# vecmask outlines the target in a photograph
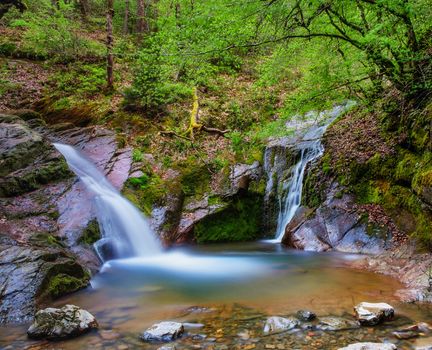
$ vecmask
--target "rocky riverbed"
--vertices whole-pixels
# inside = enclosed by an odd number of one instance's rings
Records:
[[[236,304],[231,306],[213,307],[190,307],[181,311],[167,322],[158,323],[147,329],[143,328],[141,335],[137,333],[118,332],[115,327],[110,328],[104,323],[99,329],[68,342],[54,343],[43,340],[30,342],[22,335],[21,340],[14,338],[14,345],[4,346],[4,350],[21,349],[55,349],[59,347],[66,349],[80,348],[85,344],[95,349],[110,349],[123,350],[140,348],[149,350],[186,349],[228,350],[233,349],[338,349],[361,349],[374,350],[395,349],[429,349],[432,343],[430,326],[425,323],[413,324],[414,320],[397,314],[391,319],[374,326],[360,326],[353,315],[318,315],[314,320],[304,320],[298,315],[269,316],[255,309]],[[127,310],[112,310],[118,314],[127,314]],[[411,329],[410,333],[404,332],[405,336],[400,336],[400,330]],[[353,344],[374,343],[367,347]]]

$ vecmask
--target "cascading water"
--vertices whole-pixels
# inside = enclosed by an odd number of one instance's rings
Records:
[[[249,257],[221,256],[198,256],[179,250],[163,251],[145,217],[127,200],[115,189],[93,163],[87,159],[71,146],[55,143],[54,145],[59,152],[63,154],[70,168],[79,178],[93,196],[96,208],[96,215],[104,238],[95,243],[95,248],[104,263],[101,272],[107,272],[118,269],[126,271],[141,271],[145,274],[154,274],[164,276],[170,280],[173,276],[185,278],[220,279],[233,278],[237,280],[266,272],[260,261]],[[107,261],[113,256],[105,256],[106,245],[113,249],[115,260]],[[92,281],[92,287],[97,288],[98,282]]]
[[[92,162],[87,159],[71,146],[63,144],[54,143],[54,145],[59,152],[63,154],[70,168],[81,180],[89,192],[93,194],[96,208],[96,214],[102,233],[102,239],[95,243],[95,248],[102,260],[104,260],[103,246],[108,242],[112,250],[115,257],[125,258],[126,257],[142,257],[154,255],[161,253],[161,247],[144,216],[108,182],[104,175],[100,172]]]
[[[306,115],[306,118],[311,119],[311,117],[323,123],[321,126],[314,126],[309,129],[300,142],[297,147],[300,152],[300,160],[293,166],[289,180],[282,184],[282,196],[279,197],[279,212],[277,222],[277,229],[274,241],[280,243],[285,233],[285,228],[290,223],[301,204],[304,175],[307,165],[317,159],[322,155],[324,150],[321,139],[327,128],[334,119],[353,105],[353,102],[349,102],[344,105],[339,105],[328,111],[324,111],[320,113],[311,112]]]

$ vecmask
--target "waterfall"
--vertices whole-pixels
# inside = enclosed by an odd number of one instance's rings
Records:
[[[134,257],[142,257],[154,255],[162,252],[161,247],[150,227],[146,219],[137,208],[120,194],[109,182],[103,174],[97,169],[95,165],[81,154],[74,147],[64,144],[54,143],[55,148],[64,156],[70,168],[80,179],[88,191],[92,194],[95,203],[97,219],[102,232],[102,239],[95,243],[95,248],[102,260],[105,260],[104,250],[108,244],[113,254],[117,258]]]
[[[279,243],[284,236],[286,226],[290,223],[301,204],[304,175],[307,165],[317,159],[323,154],[324,148],[321,142],[321,138],[332,121],[353,105],[353,102],[349,102],[343,105],[339,105],[330,110],[318,113],[313,111],[306,114],[307,120],[313,118],[321,123],[321,125],[316,125],[311,127],[302,138],[296,147],[299,151],[300,155],[300,159],[292,168],[289,180],[283,183],[279,198],[279,212],[277,222],[277,229],[274,241]]]

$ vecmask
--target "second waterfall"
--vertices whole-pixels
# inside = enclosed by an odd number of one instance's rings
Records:
[[[353,102],[349,102],[343,105],[336,105],[333,109],[321,112],[310,112],[305,116],[307,120],[315,120],[311,127],[310,122],[305,124],[310,126],[300,139],[297,139],[294,146],[299,154],[298,161],[292,166],[289,174],[286,179],[279,184],[278,193],[279,211],[277,217],[277,227],[274,242],[281,242],[284,235],[286,227],[294,217],[301,204],[304,178],[307,165],[317,159],[323,154],[324,148],[322,144],[321,139],[330,124],[340,115],[352,106]],[[269,181],[268,187],[274,186],[273,179],[274,171],[279,171],[272,169],[268,171]],[[267,164],[266,168],[271,167]]]

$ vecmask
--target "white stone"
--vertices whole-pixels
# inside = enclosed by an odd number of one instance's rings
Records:
[[[273,316],[268,318],[267,319],[264,326],[264,331],[265,333],[269,333],[285,331],[292,329],[298,326],[300,321],[293,317],[287,318],[277,316]]]
[[[375,303],[363,302],[354,307],[357,318],[362,325],[369,325],[367,326],[375,325],[383,321],[389,320],[393,318],[394,314],[394,308],[386,303]]]
[[[28,329],[27,334],[32,338],[40,338],[55,339],[73,337],[81,334],[93,328],[97,328],[98,326],[96,319],[91,313],[74,305],[66,305],[60,309],[54,308],[48,308],[41,310],[36,313],[34,322]]]
[[[182,323],[167,321],[155,324],[149,328],[142,334],[141,338],[145,341],[168,342],[176,339],[182,336],[184,331],[184,327]]]

